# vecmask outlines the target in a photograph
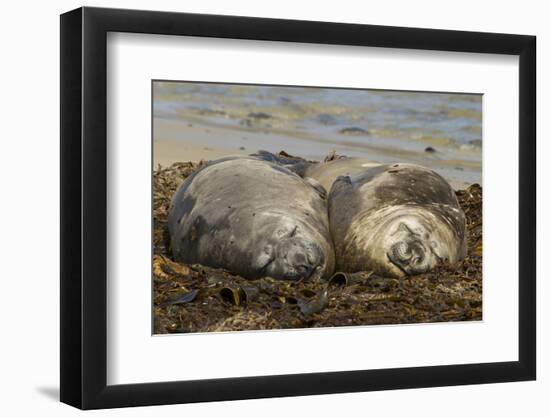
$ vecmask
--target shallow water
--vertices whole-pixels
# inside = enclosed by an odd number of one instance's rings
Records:
[[[429,166],[451,179],[466,183],[481,182],[482,96],[478,94],[460,94],[298,87],[284,87],[178,82],[154,82],[153,113],[155,119],[177,120],[188,126],[203,127],[205,133],[214,128],[211,134],[201,134],[200,145],[211,147],[224,143],[225,147],[240,149],[246,140],[246,148],[252,152],[262,148],[275,152],[282,150],[307,158],[321,160],[333,149],[340,154],[365,157],[379,162],[410,162]],[[181,134],[181,141],[198,141],[191,135]],[[220,138],[220,129],[228,134]],[[155,135],[155,142],[164,139]]]

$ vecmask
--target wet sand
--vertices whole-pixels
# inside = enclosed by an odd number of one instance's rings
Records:
[[[155,168],[159,165],[166,167],[176,162],[189,161],[211,160],[230,155],[248,155],[263,149],[277,154],[283,149],[288,153],[312,160],[321,160],[332,151],[348,156],[368,158],[380,163],[406,162],[415,163],[431,168],[446,178],[455,189],[463,189],[473,183],[479,183],[480,162],[473,160],[456,159],[456,155],[445,155],[441,153],[434,155],[426,155],[413,151],[403,149],[365,144],[358,145],[349,141],[342,141],[336,145],[333,141],[326,140],[304,132],[289,132],[285,135],[261,129],[245,129],[220,127],[168,119],[154,118],[153,159]]]
[[[153,83],[153,126],[155,145],[155,162],[165,166],[171,162],[212,159],[229,154],[248,154],[263,150],[275,153],[284,150],[291,154],[311,160],[320,160],[333,151],[337,154],[363,158],[382,163],[413,163],[431,168],[460,188],[473,183],[482,183],[482,96],[478,94],[454,94],[444,93],[357,89],[342,89],[326,87],[297,87],[190,82],[158,82]]]

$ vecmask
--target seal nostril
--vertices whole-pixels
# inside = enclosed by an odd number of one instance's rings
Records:
[[[410,261],[413,255],[408,244],[406,242],[402,241],[394,244],[391,248],[391,252],[393,256],[397,261],[404,262]]]

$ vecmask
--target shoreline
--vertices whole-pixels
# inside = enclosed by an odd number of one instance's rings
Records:
[[[302,157],[309,160],[321,160],[334,150],[338,154],[354,157],[363,157],[382,163],[407,162],[425,166],[434,170],[447,179],[454,189],[463,189],[474,183],[482,184],[481,163],[473,160],[459,159],[455,153],[445,154],[441,152],[433,154],[421,153],[389,146],[381,147],[367,143],[361,146],[348,142],[347,138],[343,138],[337,143],[314,139],[299,135],[289,136],[258,129],[230,129],[169,119],[154,118],[153,155],[154,167],[160,166],[166,167],[176,162],[210,160],[231,155],[248,155],[261,150],[277,153],[284,150],[290,154]]]

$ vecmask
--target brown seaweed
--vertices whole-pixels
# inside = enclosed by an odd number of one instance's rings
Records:
[[[211,268],[201,265],[185,265],[174,262],[171,256],[166,229],[166,220],[171,197],[181,182],[206,162],[175,163],[167,168],[158,167],[153,174],[154,245],[153,270],[154,333],[173,333],[278,329],[320,327],[482,320],[482,188],[476,184],[455,193],[467,219],[468,241],[468,256],[456,265],[441,265],[428,273],[402,279],[395,279],[377,276],[368,271],[354,274],[335,274],[329,281],[303,282],[278,281],[267,277],[251,281],[222,269]],[[294,158],[286,153],[280,153],[286,158]],[[179,299],[186,301],[178,303],[171,302]]]

